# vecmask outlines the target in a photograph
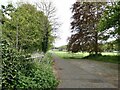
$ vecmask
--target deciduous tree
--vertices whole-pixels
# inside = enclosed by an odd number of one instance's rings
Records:
[[[56,37],[54,33],[55,31],[56,33],[56,31],[60,25],[57,20],[56,13],[56,9],[53,4],[52,2],[48,1],[40,1],[40,3],[36,3],[37,7],[41,10],[40,11],[44,12],[44,14],[45,14],[47,18],[44,18],[42,22],[43,22],[43,26],[44,34],[43,32],[44,36],[42,42],[42,50],[44,53],[49,49],[49,45],[50,47],[52,43],[50,42],[54,41],[55,37]]]
[[[118,41],[118,46],[120,46],[120,42],[119,44],[120,40],[120,1],[116,2],[115,2],[108,5],[100,21],[98,26],[98,30],[102,32],[106,32],[108,34],[103,36],[104,37],[105,37],[107,41],[109,38],[116,38],[116,41]],[[112,30],[109,29],[112,28]]]
[[[97,30],[97,24],[100,18],[105,7],[104,4],[106,3],[101,2],[97,3],[99,2],[78,2],[74,3],[72,8],[73,18],[72,16],[73,21],[71,22],[71,26],[72,32],[74,32],[76,33],[72,35],[69,40],[68,46],[68,50],[74,52],[82,51],[95,52],[97,55],[100,50],[98,44],[98,37],[100,34]]]
[[[42,49],[42,45],[41,45],[43,38],[45,35],[45,31],[43,29],[43,24],[44,24],[43,20],[45,19],[48,25],[49,23],[48,18],[46,17],[42,11],[38,11],[35,6],[34,6],[30,4],[25,4],[23,3],[19,5],[14,12],[9,13],[9,19],[7,16],[5,22],[3,25],[3,35],[8,39],[9,39],[10,42],[14,44],[12,45],[17,48],[16,49],[20,50],[29,51],[34,51],[38,50],[41,51]],[[5,12],[7,8],[5,8],[4,10]],[[50,28],[51,28],[50,24],[49,27]]]

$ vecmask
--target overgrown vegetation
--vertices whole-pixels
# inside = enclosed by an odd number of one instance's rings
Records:
[[[30,58],[30,55],[24,55],[24,53],[18,53],[13,49],[11,47],[5,39],[4,41],[2,41],[2,72],[2,90],[8,89],[6,90],[13,89],[27,89],[27,90],[31,89],[35,89],[37,88],[42,90],[46,89],[50,89],[51,90],[55,89],[58,84],[58,82],[53,73],[52,68],[52,60],[51,55],[47,53],[43,59],[42,62],[35,61],[35,60]]]
[[[54,17],[56,11],[55,7],[52,7],[52,3],[47,3],[43,3],[34,5],[27,3],[19,3],[19,5],[15,6],[12,4],[5,5],[7,6],[2,5],[0,9],[0,24],[2,24],[1,29],[2,26],[2,39],[1,43],[2,53],[2,90],[21,89],[34,89],[39,88],[40,90],[47,89],[52,90],[56,88],[58,84],[58,82],[55,77],[52,70],[52,66],[53,62],[50,53],[46,53],[52,45],[53,42],[55,38],[55,36],[53,32],[56,31],[58,24],[56,21],[56,17]],[[76,32],[69,39],[69,41],[68,46],[58,48],[60,49],[58,50],[63,50],[67,47],[70,52],[66,52],[60,53],[62,52],[56,52],[56,54],[65,59],[80,59],[78,58],[86,59],[102,61],[116,63],[120,63],[120,61],[118,61],[119,55],[100,55],[101,51],[119,51],[118,48],[119,44],[120,26],[120,1],[117,2],[108,4],[109,3],[82,2],[84,3],[76,2],[74,3],[72,8],[73,16],[73,20],[71,23],[72,28],[72,32]],[[40,60],[38,59],[33,59],[32,60],[30,52],[31,54],[33,52],[42,52],[46,55]],[[109,38],[113,38],[116,40],[111,42],[106,42]],[[81,51],[84,52],[90,52],[88,53],[76,53]],[[110,28],[114,28],[111,31]],[[73,52],[75,53],[70,53]],[[96,55],[93,54],[95,53]]]
[[[52,42],[53,42],[55,38],[53,34],[52,34],[54,31],[52,27],[53,27],[52,21],[49,20],[49,17],[43,12],[47,12],[45,11],[37,10],[38,7],[34,7],[36,6],[28,3],[19,3],[16,8],[13,4],[11,4],[5,5],[7,6],[2,5],[0,11],[2,11],[2,15],[3,17],[0,21],[1,23],[2,21],[2,37],[10,41],[11,44],[12,42],[13,47],[14,47],[20,51],[30,52],[37,51],[43,51],[45,54],[49,48],[50,49],[51,45],[52,47]],[[53,8],[51,7],[53,6],[49,7],[49,3],[47,7],[46,5],[46,9],[48,6],[51,10]],[[52,12],[50,13],[50,12],[48,13],[53,14]],[[45,8],[44,10],[46,10]]]
[[[2,90],[14,90],[23,89],[28,90],[33,89],[31,90],[38,89],[43,90],[45,89],[52,90],[56,88],[58,84],[58,82],[53,72],[52,63],[52,58],[50,54],[45,52],[47,52],[47,51],[52,45],[54,38],[53,33],[52,35],[53,30],[51,22],[44,12],[46,11],[44,11],[38,10],[34,5],[27,3],[18,3],[20,4],[15,7],[13,4],[9,4],[5,6],[3,4],[0,9],[0,24],[2,24],[2,39],[1,43],[2,53]],[[34,52],[44,52],[44,56],[42,60],[36,59],[31,58],[31,53],[33,53]],[[48,8],[52,10],[52,6]],[[48,4],[49,5],[45,7],[47,7],[50,5]]]

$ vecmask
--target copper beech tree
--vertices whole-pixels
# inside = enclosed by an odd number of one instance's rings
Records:
[[[99,54],[98,53],[100,50],[98,41],[98,37],[102,34],[101,33],[97,31],[97,26],[99,19],[100,19],[103,12],[105,8],[105,4],[107,3],[103,2],[77,2],[73,4],[72,9],[73,16],[72,17],[71,28],[71,32],[74,32],[69,39],[68,46],[68,51],[76,52],[81,51],[95,52],[95,54]]]

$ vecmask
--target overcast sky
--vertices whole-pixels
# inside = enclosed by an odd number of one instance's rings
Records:
[[[55,41],[54,45],[58,47],[59,46],[67,44],[67,38],[71,35],[70,32],[70,24],[71,20],[70,19],[72,16],[71,10],[70,9],[72,5],[76,0],[50,0],[48,1],[52,1],[57,10],[56,14],[59,19],[60,23],[62,23],[60,28],[59,29],[59,33],[58,31],[59,37],[59,38],[55,40]],[[7,3],[11,2],[16,3],[17,1],[21,1],[26,2],[26,1],[32,3],[42,1],[40,0],[0,0],[0,4],[7,5]]]

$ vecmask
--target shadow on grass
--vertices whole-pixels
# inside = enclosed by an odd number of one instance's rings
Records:
[[[72,54],[65,52],[67,53],[57,53],[55,54],[62,58],[68,60],[73,59],[82,60],[86,59],[91,60],[100,61],[113,63],[120,64],[120,59],[119,61],[120,57],[120,54],[114,55],[107,55],[97,54],[99,55],[91,54],[83,53],[79,54],[81,53],[77,54]]]
[[[82,57],[62,57],[65,59],[82,59]]]
[[[115,56],[105,55],[99,55],[91,54],[91,55],[84,57],[81,59],[86,59],[100,61],[108,62],[120,64],[120,59],[119,61],[120,57],[120,54],[119,56]]]

